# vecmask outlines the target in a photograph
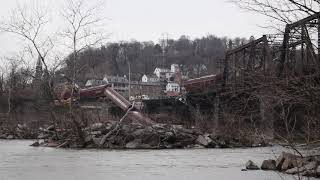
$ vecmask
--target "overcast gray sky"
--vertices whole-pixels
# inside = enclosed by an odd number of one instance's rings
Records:
[[[197,37],[205,35],[209,33],[219,36],[244,37],[248,37],[254,34],[258,36],[262,34],[262,29],[257,26],[259,24],[264,21],[264,17],[246,12],[244,12],[233,4],[229,3],[225,0],[108,0],[107,16],[111,18],[110,24],[110,28],[114,34],[114,39],[130,39],[132,38],[140,40],[156,40],[160,37],[161,33],[166,32],[174,38],[176,38],[184,34],[188,35],[192,37]]]
[[[108,41],[130,40],[134,39],[142,41],[146,41],[151,40],[157,42],[163,33],[168,33],[170,38],[177,38],[182,35],[187,35],[192,38],[204,36],[208,34],[213,34],[220,37],[224,36],[233,37],[245,37],[249,38],[252,34],[257,38],[268,31],[257,26],[268,22],[263,16],[244,11],[240,9],[235,5],[224,0],[106,0],[106,6],[103,15],[108,18],[105,30],[112,34]],[[10,52],[15,52],[17,48],[16,45],[20,41],[5,34],[0,34],[0,57]],[[17,2],[29,1],[31,0],[2,0],[0,8],[0,15],[5,19],[7,15]],[[58,8],[62,0],[42,0],[49,3],[53,10]]]

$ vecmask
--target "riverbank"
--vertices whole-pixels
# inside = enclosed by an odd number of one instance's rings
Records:
[[[260,138],[244,137],[240,138],[212,133],[202,132],[194,128],[186,128],[180,125],[159,124],[159,123],[146,126],[138,123],[131,123],[119,125],[117,122],[108,122],[104,123],[96,123],[81,129],[78,129],[71,131],[71,129],[59,129],[54,126],[50,126],[44,129],[42,129],[37,139],[43,139],[44,141],[40,143],[36,142],[32,146],[52,147],[67,148],[91,148],[114,149],[170,149],[193,148],[224,148],[247,147],[253,147],[266,146],[269,144],[265,140]]]
[[[192,148],[225,148],[248,147],[253,147],[266,146],[269,144],[265,140],[258,137],[244,137],[240,138],[214,133],[202,132],[195,128],[186,128],[180,125],[175,125],[161,124],[157,123],[149,126],[137,123],[129,123],[119,126],[116,121],[110,121],[103,123],[95,123],[80,129],[69,128],[67,129],[59,128],[54,125],[50,125],[45,128],[34,129],[27,126],[18,124],[17,126],[9,128],[0,128],[0,139],[6,139],[10,140],[15,139],[34,139],[38,140],[33,144],[34,146],[68,148],[92,148],[115,149],[169,149]]]
[[[9,125],[4,126],[0,126],[0,139],[6,139],[10,140],[17,139],[24,140],[37,139],[41,130],[42,129],[32,128],[30,127],[24,124],[25,125],[19,124],[15,125],[7,126]]]

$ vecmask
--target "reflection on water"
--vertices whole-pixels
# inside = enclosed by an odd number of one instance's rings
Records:
[[[47,148],[40,148],[30,147],[31,141],[0,141],[0,180],[34,180],[38,179],[51,180],[93,180],[97,179],[114,180],[149,180],[153,179],[180,180],[256,180],[261,180],[294,179],[293,177],[266,171],[241,171],[246,161],[250,159],[260,165],[264,159],[275,158],[275,154],[281,152],[280,148],[233,149],[210,149],[188,150],[138,150],[134,151],[98,150],[70,150]]]

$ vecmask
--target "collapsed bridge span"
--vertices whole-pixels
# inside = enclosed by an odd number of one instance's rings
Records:
[[[135,106],[120,94],[113,89],[110,85],[99,85],[101,86],[96,86],[88,88],[81,89],[75,90],[75,94],[73,98],[77,99],[79,101],[86,101],[93,100],[95,101],[102,98],[107,98],[110,100],[121,109],[125,112],[129,111],[128,114],[128,118],[134,121],[138,121],[144,124],[148,125],[153,123],[153,121],[149,118],[143,114],[137,109],[132,106]],[[62,93],[62,99],[66,100],[71,98],[71,92],[70,90]]]

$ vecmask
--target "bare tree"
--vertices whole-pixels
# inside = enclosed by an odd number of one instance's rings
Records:
[[[269,26],[275,28],[281,30],[283,24],[289,24],[298,20],[299,19],[309,16],[315,13],[319,12],[320,4],[320,0],[229,0],[236,4],[243,9],[258,13],[266,16],[271,18],[272,24]]]
[[[62,33],[61,32],[62,37],[66,38],[70,42],[66,46],[71,49],[73,53],[70,61],[72,61],[72,87],[71,98],[74,95],[75,85],[77,77],[77,73],[83,68],[77,68],[77,62],[79,54],[81,51],[87,48],[98,45],[103,42],[106,38],[103,32],[100,28],[103,24],[105,19],[100,17],[100,12],[103,5],[103,1],[97,1],[91,6],[92,2],[87,0],[67,0],[65,8],[63,8],[62,16],[66,23],[66,27]]]
[[[48,62],[46,58],[49,52],[53,49],[54,45],[53,46],[52,38],[48,36],[45,32],[45,28],[49,22],[49,17],[47,9],[43,7],[39,7],[39,4],[32,5],[22,4],[24,5],[19,4],[12,12],[10,16],[7,20],[3,20],[0,24],[0,32],[10,33],[18,37],[23,39],[26,43],[26,50],[30,52],[31,57],[39,57],[44,65],[44,81],[48,89],[47,90],[51,91],[52,87],[50,85]]]
[[[7,77],[6,88],[5,86],[7,93],[7,101],[8,107],[7,113],[8,115],[11,113],[12,109],[12,103],[13,91],[14,91],[18,88],[16,88],[20,82],[18,82],[22,79],[18,76],[22,63],[23,65],[23,58],[21,57],[15,56],[17,57],[6,58],[7,64],[8,73]]]
[[[4,81],[5,72],[5,68],[4,67],[0,65],[0,97],[3,93],[4,91],[5,79]]]
[[[81,118],[80,121],[77,120],[75,112],[73,108],[73,102],[76,88],[77,74],[85,67],[79,67],[77,62],[79,58],[79,53],[87,48],[96,46],[102,43],[106,38],[102,29],[103,25],[105,19],[101,17],[100,13],[103,7],[103,1],[98,0],[94,2],[87,0],[66,0],[66,4],[62,10],[61,14],[64,21],[65,29],[61,32],[61,36],[68,42],[64,45],[73,52],[70,57],[66,59],[67,64],[71,65],[71,90],[69,107],[70,113],[68,118],[70,123],[75,129],[79,141],[83,142],[84,138],[82,129],[85,119]]]

